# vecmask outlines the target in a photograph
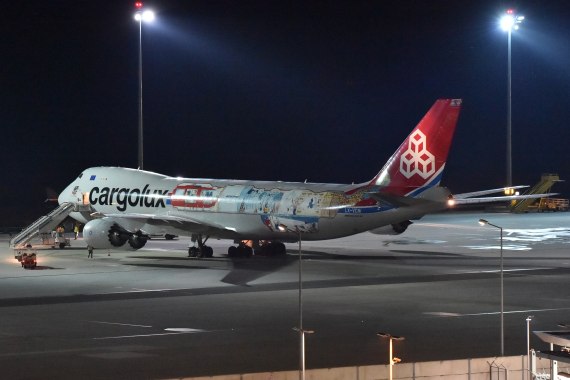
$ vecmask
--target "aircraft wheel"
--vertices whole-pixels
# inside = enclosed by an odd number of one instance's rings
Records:
[[[188,250],[188,256],[191,257],[197,257],[197,256],[199,252],[198,248],[194,247],[190,247]]]
[[[253,249],[247,246],[243,245],[238,247],[238,256],[243,257],[251,257],[253,253]]]
[[[237,252],[238,250],[236,246],[230,246],[228,249],[228,257],[235,257],[237,256]]]
[[[64,249],[65,247],[65,243],[59,243],[59,247],[60,249]]]
[[[274,245],[274,249],[273,251],[275,255],[279,255],[279,256],[287,254],[286,253],[286,247],[284,243],[280,242],[275,242]]]
[[[140,236],[132,235],[134,236],[129,237],[128,240],[129,245],[134,249],[137,250],[143,247],[146,243],[148,239],[144,237]]]
[[[116,247],[120,247],[124,245],[127,241],[128,240],[128,236],[120,234],[119,232],[112,229],[109,233],[109,240],[111,244],[112,245]]]

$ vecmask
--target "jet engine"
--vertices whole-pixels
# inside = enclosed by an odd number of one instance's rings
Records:
[[[408,226],[412,224],[412,222],[408,220],[406,220],[401,222],[388,225],[374,229],[370,230],[369,232],[380,235],[398,235],[404,232],[408,227]]]
[[[132,232],[124,228],[111,218],[104,218],[90,221],[84,226],[83,235],[86,243],[94,248],[105,249],[120,248],[141,249],[146,243],[149,238],[138,230],[137,232]]]

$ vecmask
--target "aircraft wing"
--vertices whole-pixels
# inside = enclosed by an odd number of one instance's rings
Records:
[[[151,224],[158,223],[158,224],[162,223],[169,224],[176,223],[180,224],[183,229],[190,231],[195,230],[197,231],[206,229],[212,229],[226,232],[236,232],[236,230],[230,226],[225,226],[215,223],[208,222],[203,220],[199,220],[186,216],[170,215],[166,214],[162,215],[137,213],[116,213],[118,214],[111,213],[109,214],[100,214],[99,217],[107,217],[112,218],[119,222],[122,220],[133,220],[142,221]]]

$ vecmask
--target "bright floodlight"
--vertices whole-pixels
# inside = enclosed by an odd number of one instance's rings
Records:
[[[502,17],[500,21],[501,28],[505,31],[508,31],[514,26],[515,20],[512,14],[507,14]]]
[[[510,10],[507,10],[505,15],[500,19],[500,25],[503,30],[506,31],[518,30],[519,28],[519,24],[526,18],[523,16],[517,16],[513,10],[509,9]]]
[[[154,21],[155,17],[155,15],[153,11],[151,10],[144,10],[142,14],[142,20],[145,22],[150,22]]]
[[[134,16],[135,20],[140,22],[141,20],[144,22],[150,22],[154,21],[155,17],[155,15],[153,11],[149,10],[146,10],[141,13],[142,12],[136,12]]]

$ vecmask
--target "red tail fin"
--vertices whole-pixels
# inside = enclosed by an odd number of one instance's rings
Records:
[[[386,191],[398,195],[416,195],[428,188],[439,184],[447,158],[462,103],[461,99],[438,99],[407,138],[391,157],[383,168],[369,184],[373,186],[382,186],[381,191]]]

